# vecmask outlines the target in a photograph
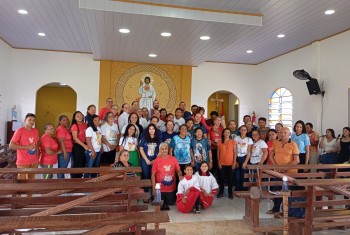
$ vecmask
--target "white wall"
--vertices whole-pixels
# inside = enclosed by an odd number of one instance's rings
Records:
[[[4,93],[4,98],[5,102],[1,103],[1,125],[3,126],[5,122],[11,118],[11,107],[17,104],[18,119],[23,121],[25,115],[29,112],[35,113],[36,93],[39,88],[49,83],[56,82],[60,82],[65,83],[74,89],[77,94],[77,109],[85,113],[86,109],[89,104],[98,104],[99,86],[99,70],[100,65],[99,61],[94,61],[92,55],[88,54],[60,52],[43,51],[37,50],[13,49],[0,40],[0,69],[1,93]],[[0,127],[0,138],[5,135],[5,129]],[[3,110],[6,110],[6,114],[4,114]]]
[[[19,117],[21,121],[27,112],[35,112],[35,107],[36,93],[39,88],[49,83],[56,82],[60,82],[65,83],[74,89],[77,94],[77,109],[85,113],[86,107],[90,104],[97,104],[99,91],[99,62],[93,60],[92,55],[86,54],[60,52],[56,52],[33,50],[25,50],[15,49],[13,53],[13,77],[14,89],[12,93],[13,97],[13,102],[18,105]]]
[[[256,83],[256,66],[216,63],[204,63],[199,66],[192,69],[192,94],[191,103],[206,107],[208,106],[206,102],[209,96],[214,92],[222,90],[231,92],[238,97],[240,103],[239,118],[238,123],[242,123],[243,116],[248,113],[250,113],[254,110],[255,96],[254,84]],[[209,113],[211,111],[206,108]]]
[[[308,46],[255,66],[232,64],[208,63],[204,63],[193,69],[192,86],[192,104],[205,105],[205,100],[214,92],[220,90],[226,90],[235,94],[238,98],[240,103],[239,110],[239,123],[242,123],[242,117],[246,114],[251,114],[253,110],[260,116],[268,117],[268,106],[269,98],[274,90],[280,87],[284,87],[291,91],[293,95],[293,122],[300,119],[304,121],[313,123],[316,130],[325,134],[325,129],[329,128],[333,128],[336,133],[341,133],[343,127],[348,125],[349,121],[348,112],[349,107],[348,100],[348,90],[350,86],[350,61],[349,57],[350,53],[350,31],[346,32],[322,41],[314,43]],[[323,116],[321,116],[322,99],[321,95],[309,95],[306,85],[306,81],[297,80],[292,74],[296,69],[305,69],[313,78],[317,78],[320,84],[324,80],[324,88],[326,92],[323,101]],[[321,118],[322,120],[322,131],[321,128]]]
[[[6,144],[6,122],[11,118],[9,114],[10,112],[10,95],[12,88],[12,73],[11,75],[12,69],[11,70],[12,64],[11,65],[12,58],[12,48],[5,43],[0,39],[0,96],[0,144]]]

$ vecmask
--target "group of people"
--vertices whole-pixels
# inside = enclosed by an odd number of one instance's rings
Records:
[[[253,125],[250,115],[244,115],[243,124],[238,129],[235,120],[230,120],[227,127],[225,121],[221,119],[216,111],[211,111],[209,120],[204,118],[204,108],[192,104],[190,112],[186,110],[186,104],[181,102],[174,115],[161,108],[157,100],[153,100],[153,108],[140,107],[137,100],[130,105],[126,103],[122,105],[120,112],[112,99],[108,98],[105,106],[96,116],[96,105],[88,105],[85,117],[81,111],[75,111],[70,123],[68,116],[60,115],[57,128],[50,122],[43,127],[45,132],[39,142],[39,133],[35,126],[35,114],[28,113],[25,118],[25,126],[16,131],[10,143],[10,148],[17,150],[17,168],[51,168],[58,162],[58,168],[67,168],[70,162],[72,168],[109,166],[116,167],[141,167],[142,171],[141,175],[142,179],[152,179],[152,188],[143,189],[153,195],[156,182],[161,184],[163,210],[168,210],[175,202],[179,211],[184,212],[194,211],[200,213],[200,207],[207,208],[212,204],[215,194],[217,198],[223,197],[225,185],[227,185],[229,199],[233,199],[233,185],[236,191],[248,190],[244,187],[244,175],[248,165],[265,164],[286,165],[315,163],[335,163],[349,161],[350,149],[350,127],[344,127],[342,138],[336,138],[333,130],[328,128],[325,135],[319,136],[313,129],[313,125],[300,120],[295,123],[292,136],[289,128],[283,127],[282,123],[277,123],[274,130],[266,126],[266,118],[262,117],[258,118],[258,126]],[[98,175],[86,173],[84,174],[71,174],[71,178],[90,178]],[[279,211],[280,201],[275,200],[275,207],[267,213],[275,213]],[[18,179],[32,179],[36,176],[29,174],[18,175]],[[51,178],[54,176],[46,173],[43,178]],[[57,174],[57,178],[64,178],[65,174]],[[319,157],[319,148],[323,150]]]

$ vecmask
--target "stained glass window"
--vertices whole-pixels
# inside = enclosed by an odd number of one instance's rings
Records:
[[[277,89],[272,93],[272,94],[269,101],[269,124],[270,128],[275,128],[275,124],[278,123],[282,123],[283,125],[292,129],[292,125],[293,103],[293,99],[292,95],[288,89],[282,87]]]

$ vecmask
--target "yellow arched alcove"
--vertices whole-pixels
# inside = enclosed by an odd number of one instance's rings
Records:
[[[68,116],[69,120],[71,121],[72,114],[76,111],[77,94],[71,87],[57,83],[50,83],[45,85],[38,89],[36,97],[36,127],[39,131],[40,135],[44,132],[44,125],[51,122],[55,126],[59,125],[58,124],[58,117],[63,114]]]

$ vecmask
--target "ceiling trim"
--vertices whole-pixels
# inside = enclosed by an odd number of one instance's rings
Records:
[[[199,21],[210,22],[224,23],[245,25],[254,26],[262,26],[262,16],[249,15],[245,14],[237,14],[233,12],[228,13],[224,12],[211,11],[210,9],[180,7],[171,5],[149,3],[149,5],[145,4],[141,4],[139,1],[133,2],[122,0],[79,0],[79,7],[82,9],[102,11],[131,14],[138,15],[162,17],[166,18],[183,19]]]
[[[5,43],[10,47],[13,49],[30,50],[48,51],[51,52],[62,52],[71,53],[84,54],[88,54],[92,55],[94,53],[88,52],[71,51],[63,50],[56,50],[46,49],[30,48],[20,47],[16,47],[7,42],[4,38],[0,37],[0,41],[1,40]]]
[[[207,12],[222,13],[240,15],[257,16],[261,17],[264,15],[260,13],[241,12],[235,11],[218,10],[203,8],[199,8],[189,7],[174,5],[165,4],[148,2],[132,0],[111,0],[117,2],[121,2],[137,4],[144,5],[157,6],[171,8],[188,10],[201,11]]]
[[[246,65],[257,65],[259,64],[245,63],[231,62],[227,62],[213,61],[206,61],[204,62],[213,63],[218,63],[231,64]]]

